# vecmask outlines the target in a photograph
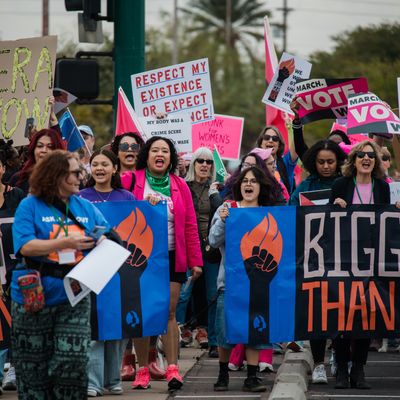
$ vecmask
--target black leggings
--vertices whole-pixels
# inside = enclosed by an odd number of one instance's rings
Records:
[[[358,363],[366,364],[368,356],[368,352],[371,340],[369,339],[358,339],[344,338],[338,337],[333,341],[336,354],[336,359],[337,363],[346,363],[350,361]]]
[[[326,343],[326,339],[313,339],[315,340],[310,340],[310,344],[313,357],[315,365],[316,364],[320,364],[324,362],[325,354]]]

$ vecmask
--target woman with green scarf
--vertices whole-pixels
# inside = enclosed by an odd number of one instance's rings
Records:
[[[182,284],[186,281],[186,273],[188,266],[191,270],[193,280],[197,279],[202,271],[201,266],[203,265],[196,218],[191,193],[185,181],[181,178],[174,174],[178,163],[178,157],[175,147],[169,139],[158,137],[153,137],[147,141],[138,154],[136,169],[133,173],[135,177],[135,184],[133,193],[138,200],[147,199],[154,204],[161,200],[166,201],[168,208],[168,234],[170,285],[170,306],[167,332],[163,337],[163,343],[168,364],[166,375],[169,390],[179,389],[182,385],[182,381],[177,364],[179,336],[179,332],[175,316],[176,308]],[[148,368],[149,338],[134,339],[139,366],[135,380],[132,385],[134,389],[145,389],[149,387],[150,376]],[[132,181],[132,177],[126,174],[121,178],[124,188]]]

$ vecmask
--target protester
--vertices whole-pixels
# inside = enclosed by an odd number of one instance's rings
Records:
[[[213,215],[217,208],[221,205],[222,201],[219,195],[218,190],[209,196],[209,191],[211,186],[215,179],[215,169],[212,151],[205,147],[200,147],[193,154],[186,177],[186,181],[190,189],[195,210],[203,258],[203,273],[193,286],[192,296],[195,305],[194,309],[194,313],[201,314],[202,309],[207,311],[208,332],[201,326],[197,327],[195,338],[203,349],[209,347],[209,355],[214,358],[218,358],[215,327],[215,320],[216,304],[215,299],[217,291],[217,279],[221,255],[218,249],[212,249],[208,242],[209,225]],[[179,301],[178,308],[183,308],[180,319],[177,317],[178,322],[184,322],[186,307],[182,307]],[[187,293],[190,289],[183,291],[187,298]],[[202,316],[198,315],[198,323]],[[206,302],[201,300],[206,298]]]
[[[22,201],[16,212],[13,228],[14,249],[17,257],[24,257],[27,266],[14,270],[11,285],[12,340],[13,360],[16,368],[19,397],[25,399],[30,398],[85,399],[87,395],[87,352],[90,339],[90,327],[89,323],[90,305],[89,298],[84,298],[72,308],[67,298],[62,279],[97,243],[88,235],[95,225],[108,226],[107,222],[98,210],[88,201],[75,196],[79,190],[81,172],[77,159],[73,154],[60,150],[54,150],[36,165],[29,180],[32,195]],[[38,289],[23,288],[29,283]],[[43,296],[40,288],[43,284]]]
[[[298,158],[293,143],[290,143],[289,150],[286,154],[283,154],[285,149],[285,143],[281,134],[277,128],[273,126],[264,127],[259,136],[256,143],[257,147],[265,149],[270,148],[272,149],[272,154],[275,160],[276,164],[277,173],[279,173],[279,179],[285,186],[289,194],[291,194],[295,187],[294,174],[294,170],[296,166]]]
[[[12,176],[19,171],[21,166],[21,162],[19,154],[17,150],[13,146],[13,140],[6,141],[0,138],[0,151],[3,155],[3,159],[4,163],[5,171],[2,178],[2,183],[7,184]]]
[[[195,213],[190,191],[185,181],[174,174],[177,167],[178,158],[176,150],[172,142],[168,139],[155,136],[148,140],[139,152],[136,166],[134,194],[137,199],[149,199],[153,204],[161,200],[166,201],[168,212],[168,234],[170,285],[170,304],[167,334],[161,336],[168,364],[166,375],[169,389],[179,389],[182,385],[182,381],[177,364],[179,331],[175,317],[176,308],[182,283],[186,282],[186,273],[188,266],[191,270],[193,282],[201,275],[202,260]],[[140,368],[137,372],[135,380],[132,385],[135,389],[145,389],[149,387],[150,376],[148,368],[149,338],[135,339],[135,348]],[[129,188],[133,179],[129,172],[122,176],[123,187]]]
[[[90,126],[86,125],[79,125],[78,128],[85,142],[85,146],[81,149],[83,154],[82,155],[81,162],[84,168],[87,173],[88,177],[90,176],[90,161],[91,155],[93,152],[94,147],[95,143],[95,137],[93,131]]]
[[[120,369],[123,353],[127,344],[127,340],[106,340],[104,341],[92,340],[90,344],[88,373],[89,377],[89,383],[87,393],[88,397],[94,397],[104,395],[105,389],[111,394],[122,394],[123,390],[121,384],[120,373]],[[135,200],[133,194],[122,188],[121,181],[118,172],[118,159],[116,155],[109,150],[103,149],[94,152],[90,158],[91,176],[87,184],[87,188],[80,191],[79,195],[93,203],[113,201],[124,201]]]
[[[120,163],[120,167],[119,171],[121,175],[127,171],[133,172],[135,169],[138,153],[145,143],[138,132],[127,132],[120,135],[115,136],[114,140],[113,140],[111,145],[111,149],[114,154],[118,156]]]
[[[41,162],[48,153],[58,149],[65,149],[66,147],[59,134],[54,129],[42,129],[33,135],[30,142],[27,153],[27,158],[21,170],[13,175],[9,180],[9,184],[20,188],[27,195],[29,191],[29,178],[35,165]]]
[[[384,171],[384,178],[387,183],[389,183],[393,182],[393,180],[389,175],[389,171],[391,167],[391,154],[388,149],[387,147],[383,146],[380,150],[380,154],[382,162],[382,166]]]
[[[343,208],[353,204],[390,204],[390,194],[389,185],[382,179],[384,175],[378,146],[374,142],[364,141],[356,145],[349,154],[342,171],[343,177],[337,179],[332,186],[332,193],[330,199],[330,204],[336,204]],[[350,334],[342,334],[334,339],[334,346],[336,354],[337,368],[336,384],[334,388],[341,389],[345,389],[349,387],[349,377],[350,379],[350,387],[360,389],[369,389],[372,387],[365,381],[364,366],[367,361],[370,338],[355,338]],[[350,375],[348,371],[348,362],[352,360],[352,365]],[[397,208],[400,204],[396,203]],[[350,345],[352,349],[350,352]]]

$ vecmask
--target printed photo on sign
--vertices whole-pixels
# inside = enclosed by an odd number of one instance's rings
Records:
[[[34,118],[37,131],[48,126],[50,111],[48,100],[52,93],[56,54],[57,40],[56,36],[43,37],[0,42],[0,63],[1,67],[0,80],[0,117],[1,121],[0,130],[2,138],[6,140],[12,139],[15,147],[28,144],[28,138],[24,136],[27,118]]]
[[[264,103],[293,115],[292,111],[290,108],[290,104],[295,94],[295,85],[300,80],[309,78],[312,65],[308,62],[296,56],[291,55],[287,53],[283,53],[276,71],[266,91],[262,100]]]
[[[192,123],[197,123],[203,121],[213,120],[214,116],[208,58],[201,59],[132,75],[131,77],[134,103],[136,112],[139,116],[148,117],[152,116],[158,113],[166,114],[172,117],[174,113],[189,112]]]

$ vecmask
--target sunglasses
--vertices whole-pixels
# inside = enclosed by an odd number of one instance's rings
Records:
[[[365,156],[366,154],[370,159],[374,159],[376,158],[376,154],[375,152],[371,152],[357,151],[356,154],[357,157],[361,159],[363,159]]]
[[[268,141],[272,140],[274,142],[279,142],[279,137],[276,135],[269,135],[267,134],[263,136],[263,140]]]
[[[384,155],[381,157],[382,161],[390,161],[391,159],[391,157],[386,155]]]
[[[82,170],[78,169],[80,170],[77,170],[69,171],[70,174],[74,174],[78,180],[83,174]]]
[[[202,164],[206,163],[207,165],[211,165],[213,164],[213,160],[209,159],[205,159],[199,158],[195,160],[197,163]]]
[[[129,151],[129,149],[133,151],[139,151],[139,144],[135,143],[130,144],[126,142],[119,144],[119,150],[125,152]]]

